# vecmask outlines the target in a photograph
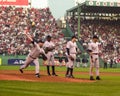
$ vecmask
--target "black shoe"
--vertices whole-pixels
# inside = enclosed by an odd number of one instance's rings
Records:
[[[56,74],[51,74],[54,76],[59,76]]]
[[[99,76],[98,77],[97,75],[96,80],[101,80]]]
[[[66,78],[70,78],[70,75],[65,75]]]
[[[48,76],[51,76],[51,74],[48,74]]]
[[[70,78],[76,78],[72,75],[70,75]]]
[[[92,75],[91,77],[90,75],[90,80],[95,80]]]
[[[18,70],[22,73],[23,73],[23,70],[21,69]]]
[[[40,78],[40,74],[38,73],[36,73],[35,76],[39,78]]]

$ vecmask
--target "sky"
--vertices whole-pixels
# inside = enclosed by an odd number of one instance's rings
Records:
[[[73,7],[74,5],[74,0],[52,0],[54,1],[50,0],[49,0],[48,4],[50,9],[52,13],[55,18],[60,18],[64,16],[65,16],[66,10],[68,10],[68,9]]]
[[[44,8],[48,6],[47,2],[48,4],[47,0],[28,0],[32,2],[32,7],[39,8]]]
[[[28,1],[32,1],[32,6],[39,8],[43,7],[42,8],[49,6],[48,5],[48,1],[51,2],[57,1],[55,0],[30,0]],[[120,0],[93,0],[94,1],[102,1],[115,2],[120,2]],[[75,4],[75,2],[84,2],[85,0],[71,0],[74,2],[74,6]],[[65,0],[56,0],[59,1],[63,1],[61,2],[67,1]],[[70,0],[68,0],[70,1],[72,1]],[[65,3],[63,3],[63,4],[64,4]],[[92,1],[92,0],[91,0],[91,1]]]
[[[51,2],[59,1],[57,2],[62,1],[63,1],[63,3],[67,1],[65,0],[30,0],[28,1],[32,1],[32,6],[36,7],[37,8],[43,8],[48,6],[48,1]],[[102,1],[115,2],[120,2],[120,0],[93,0],[94,1]],[[76,5],[75,1],[76,2],[84,2],[86,0],[69,0],[71,3],[71,1],[75,3],[72,5]],[[91,0],[91,1],[92,1],[92,0]]]
[[[45,8],[49,6],[50,9],[53,15],[56,19],[63,17],[65,14],[67,9],[69,9],[75,6],[77,4],[74,2],[80,2],[81,3],[87,0],[28,0],[32,2],[32,7],[39,8]],[[104,2],[102,1],[113,2],[120,2],[120,0],[90,0],[93,1],[101,1]]]

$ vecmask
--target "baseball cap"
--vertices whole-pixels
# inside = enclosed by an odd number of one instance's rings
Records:
[[[47,38],[51,38],[50,34],[49,36],[48,34]]]
[[[98,39],[98,36],[94,35],[93,38],[94,39]]]
[[[74,38],[78,39],[77,38],[74,34],[74,36],[72,36],[72,40]]]

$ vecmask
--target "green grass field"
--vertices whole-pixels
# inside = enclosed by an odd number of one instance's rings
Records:
[[[53,82],[55,83],[45,82],[35,82],[17,81],[0,81],[0,96],[120,96],[120,76],[118,75],[114,75],[110,74],[112,75],[103,75],[101,76],[102,80],[94,82],[95,83],[68,83],[70,82],[64,83],[59,83]],[[0,70],[18,70],[19,67],[17,66],[0,66]],[[116,73],[120,72],[120,70],[119,68],[107,69],[102,69],[101,67],[100,71],[101,73],[104,72],[111,72]],[[75,68],[75,71],[86,72],[90,71],[89,70],[88,68]],[[87,75],[82,75],[84,74],[76,75],[75,73],[75,77],[85,78],[89,78],[89,76]],[[65,71],[65,67],[57,67],[56,70],[59,71]],[[26,70],[34,70],[34,67],[30,67]],[[45,67],[41,67],[41,70],[45,70]],[[62,74],[59,75],[62,76]]]

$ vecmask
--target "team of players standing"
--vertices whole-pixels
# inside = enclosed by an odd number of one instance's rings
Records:
[[[53,50],[55,49],[55,45],[51,40],[51,36],[48,35],[46,38],[46,40],[44,43],[42,40],[36,41],[29,35],[25,33],[24,33],[31,42],[33,45],[33,47],[31,51],[28,55],[25,61],[24,65],[21,66],[19,70],[22,74],[23,73],[23,69],[27,68],[30,63],[33,62],[34,62],[35,66],[35,76],[39,78],[40,77],[39,66],[39,58],[38,60],[39,55],[41,55],[44,61],[45,64],[46,62],[47,72],[48,76],[58,76],[55,71],[54,55]],[[93,36],[92,42],[90,43],[89,44],[88,48],[88,52],[90,56],[90,80],[94,80],[93,75],[93,68],[96,67],[96,80],[100,80],[99,73],[99,55],[98,38],[97,36]],[[77,51],[78,47],[77,49],[77,43],[76,45],[77,38],[74,36],[72,36],[71,40],[67,42],[66,47],[66,56],[68,60],[67,60],[68,62],[66,64],[67,69],[66,72],[65,77],[70,78],[74,78],[73,73],[74,65],[76,58]],[[50,73],[50,66],[52,69],[52,73]]]

